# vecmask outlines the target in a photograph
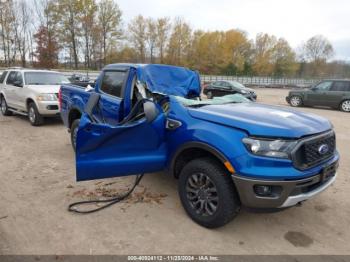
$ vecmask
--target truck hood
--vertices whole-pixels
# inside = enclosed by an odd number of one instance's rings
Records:
[[[27,87],[32,90],[38,93],[45,94],[59,93],[60,85],[28,85]]]
[[[200,78],[198,73],[189,69],[181,67],[165,65],[159,65],[152,64],[148,65],[144,65],[137,67],[137,76],[138,80],[146,85],[147,89],[153,93],[157,93],[165,95],[171,95],[185,97],[187,98],[192,97],[199,97],[201,92]]]
[[[332,127],[331,123],[326,119],[316,115],[293,110],[287,108],[256,103],[240,103],[236,104],[216,105],[210,105],[197,108],[189,108],[189,113],[192,117],[244,130],[253,136],[275,137],[288,138],[298,138],[309,135],[323,132],[331,129]]]

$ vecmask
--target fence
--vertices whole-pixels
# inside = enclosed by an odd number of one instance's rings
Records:
[[[276,77],[268,77],[246,76],[233,76],[205,75],[201,75],[202,82],[208,82],[224,80],[231,81],[236,81],[248,86],[265,87],[287,88],[290,87],[297,87],[301,88],[310,86],[322,80],[321,78],[308,79],[298,78]],[[79,74],[90,77],[90,79],[94,80],[98,77],[99,73],[98,71],[87,71],[81,70],[77,71],[63,70],[57,70],[61,72],[66,76],[69,77],[73,74]],[[3,70],[5,69],[0,69],[0,74]]]
[[[312,85],[322,80],[323,79],[313,79],[291,78],[266,77],[262,77],[250,76],[252,77],[244,76],[220,76],[206,75],[202,75],[200,79],[204,82],[221,81],[219,80],[235,81],[239,82],[245,85],[255,86],[272,87],[307,87]]]

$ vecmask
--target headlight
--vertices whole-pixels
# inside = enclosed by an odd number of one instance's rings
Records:
[[[298,141],[278,140],[268,140],[252,138],[244,138],[243,141],[244,144],[248,150],[250,152],[253,154],[262,156],[280,158],[289,158],[289,154],[295,146],[297,142]]]
[[[40,101],[57,101],[57,97],[56,94],[41,94],[37,96],[37,100]]]
[[[243,90],[241,90],[241,93],[244,94],[248,94],[250,92]]]

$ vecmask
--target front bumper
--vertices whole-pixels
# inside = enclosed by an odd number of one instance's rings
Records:
[[[57,116],[60,114],[59,107],[59,102],[57,101],[39,101],[41,102],[37,102],[38,110],[41,115],[46,116]]]
[[[253,208],[283,208],[292,206],[309,199],[319,194],[333,184],[337,177],[336,171],[338,167],[338,162],[333,162],[333,171],[325,176],[323,172],[317,175],[303,179],[295,180],[278,181],[270,180],[260,180],[234,175],[232,176],[242,203],[245,206]],[[272,188],[273,193],[269,196],[262,196],[257,194],[256,190],[256,186],[268,186]]]

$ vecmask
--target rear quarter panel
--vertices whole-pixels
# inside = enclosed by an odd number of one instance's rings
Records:
[[[75,109],[82,113],[87,102],[90,96],[91,92],[87,92],[84,88],[78,86],[72,85],[62,85],[61,88],[61,107],[60,109],[61,117],[66,127],[69,128],[69,113],[73,110]]]

